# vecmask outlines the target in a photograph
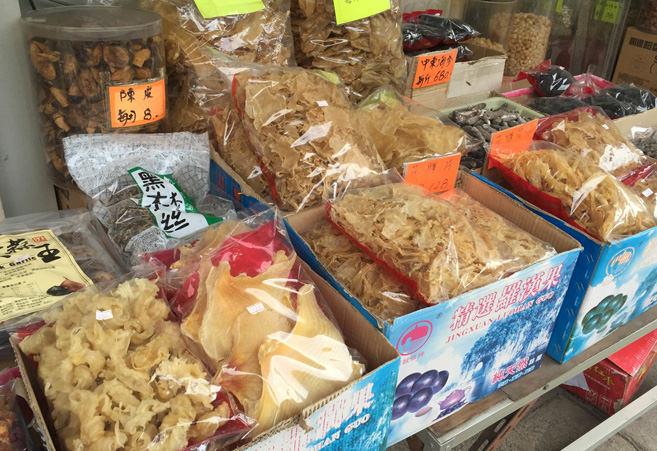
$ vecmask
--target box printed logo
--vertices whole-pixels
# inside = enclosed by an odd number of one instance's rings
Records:
[[[629,247],[622,250],[612,257],[609,262],[607,266],[606,271],[607,275],[616,278],[623,274],[630,265],[634,257],[635,253],[635,249],[633,247]]]
[[[433,328],[431,322],[423,320],[415,323],[408,327],[401,336],[397,343],[396,348],[399,353],[403,356],[412,354],[416,352],[424,346],[430,338]]]

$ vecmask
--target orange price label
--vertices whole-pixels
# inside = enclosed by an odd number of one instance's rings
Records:
[[[110,125],[113,129],[134,127],[156,122],[163,119],[166,114],[166,94],[165,79],[155,81],[120,85],[112,85],[108,87]]]
[[[412,89],[416,89],[441,84],[448,83],[452,76],[457,56],[457,48],[450,51],[432,54],[418,57],[416,69]]]
[[[489,169],[491,166],[490,159],[513,154],[522,152],[529,149],[538,125],[538,118],[529,122],[497,132],[492,134],[489,152]]]
[[[432,193],[438,193],[447,191],[455,187],[461,158],[461,154],[452,154],[450,155],[437,157],[417,162],[404,164],[404,181],[409,184],[417,185]]]

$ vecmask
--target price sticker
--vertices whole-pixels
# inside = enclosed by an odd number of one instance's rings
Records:
[[[378,14],[391,9],[391,5],[390,0],[333,0],[334,7],[335,11],[336,21],[338,25],[358,20]]]
[[[247,14],[264,10],[265,6],[262,0],[195,0],[195,3],[202,16],[206,19],[241,14]]]
[[[416,69],[413,84],[413,89],[417,89],[440,84],[449,83],[455,66],[457,55],[457,48],[446,52],[436,53],[424,56],[418,57]]]
[[[489,152],[489,157],[498,157],[526,151],[530,146],[538,126],[538,118],[529,122],[497,132],[492,134]],[[489,161],[489,168],[492,167],[492,162]]]
[[[612,24],[616,24],[619,22],[622,10],[622,5],[620,1],[616,0],[597,0],[595,7],[594,16],[595,20],[606,23]]]
[[[126,128],[143,125],[156,122],[163,119],[166,114],[166,95],[165,80],[161,79],[156,81],[143,83],[120,85],[112,85],[108,87],[110,126],[114,129]]]
[[[419,186],[432,193],[439,193],[447,191],[455,187],[461,158],[461,154],[451,154],[417,162],[404,164],[404,181],[409,184]]]

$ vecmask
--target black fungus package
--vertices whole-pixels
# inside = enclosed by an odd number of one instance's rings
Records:
[[[440,46],[453,45],[459,44],[466,41],[471,38],[479,36],[481,34],[468,24],[460,20],[447,18],[436,14],[430,14],[428,10],[427,13],[404,14],[404,23],[402,28],[404,48],[405,51],[413,51],[433,49]]]

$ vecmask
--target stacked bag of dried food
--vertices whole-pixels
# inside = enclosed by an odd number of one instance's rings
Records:
[[[409,55],[435,51],[447,50],[457,48],[457,61],[466,61],[472,56],[473,52],[467,45],[467,41],[480,36],[479,32],[470,25],[458,19],[443,17],[441,10],[427,10],[403,14],[403,23],[402,30],[404,51]]]

